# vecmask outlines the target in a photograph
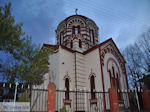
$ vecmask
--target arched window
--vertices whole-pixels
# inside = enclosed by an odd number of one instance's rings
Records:
[[[67,77],[65,80],[65,89],[66,87],[65,95],[65,99],[69,99],[69,79]]]
[[[78,35],[80,32],[80,26],[79,25],[77,26],[78,30]]]
[[[112,65],[112,70],[113,74],[112,74],[114,78],[115,76],[115,71],[113,66]]]
[[[112,74],[110,70],[108,70],[110,78],[111,87],[118,89],[116,90],[121,90],[120,81],[118,73],[117,72],[115,76],[115,70],[113,66],[112,69]],[[122,94],[118,94],[119,101],[120,100],[122,100]]]
[[[82,42],[79,38],[79,48],[82,48]]]
[[[94,34],[93,30],[90,30],[90,40],[94,45],[95,41]]]
[[[63,32],[61,32],[60,35],[60,46],[63,42]]]
[[[117,90],[120,90],[121,92],[121,88],[120,81],[118,73],[116,73],[117,79],[116,78],[117,84]],[[120,100],[122,100],[123,96],[122,98],[122,94],[118,94],[119,101]]]
[[[121,89],[120,86],[120,81],[118,73],[116,73],[117,79],[116,77],[117,83],[117,89],[120,90]]]
[[[72,39],[70,43],[70,48],[73,48],[73,44]]]
[[[110,70],[108,70],[109,75],[110,79],[110,83],[112,87],[112,75]]]
[[[73,26],[72,29],[72,33],[75,34],[75,26]]]
[[[95,82],[93,74],[90,78],[91,90],[91,99],[95,99],[96,98],[95,91]]]
[[[112,67],[112,87],[116,88],[116,83],[115,74],[115,70],[113,66]]]

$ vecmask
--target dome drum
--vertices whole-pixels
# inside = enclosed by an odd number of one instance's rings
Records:
[[[84,16],[78,15],[75,15],[71,16],[62,21],[58,26],[56,31],[57,39],[57,44],[59,45],[63,45],[73,50],[79,51],[81,52],[85,52],[83,51],[87,50],[93,46],[97,45],[98,43],[98,28],[94,21]]]

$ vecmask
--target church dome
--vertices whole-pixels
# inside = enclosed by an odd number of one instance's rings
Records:
[[[81,15],[73,15],[68,17],[64,20],[67,21],[69,19],[73,17],[80,17],[86,20],[86,19],[90,19],[85,16]]]
[[[84,16],[80,15],[72,15],[63,20],[58,26],[56,30],[57,39],[57,43],[58,45],[62,45],[67,47],[73,50],[79,51],[81,52],[85,51],[94,46],[98,43],[98,28],[94,21]]]

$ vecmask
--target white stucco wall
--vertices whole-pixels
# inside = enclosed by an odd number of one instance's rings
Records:
[[[68,51],[62,48],[59,49],[60,54],[59,61],[60,68],[59,69],[59,80],[60,84],[59,85],[59,89],[65,90],[65,83],[64,76],[67,75],[69,76],[70,80],[70,90],[73,90],[74,88],[74,53]]]
[[[60,67],[60,63],[59,65],[60,61],[59,62],[60,58],[60,52],[58,51],[59,52],[55,52],[49,55],[50,70],[49,76],[50,74],[49,79],[49,81],[53,82],[56,86],[56,89],[58,89],[59,85],[59,80],[58,82],[59,77],[60,73],[59,75]]]
[[[95,87],[96,91],[103,91],[102,86],[102,80],[101,73],[100,64],[99,49],[98,48],[93,51],[85,55],[85,59],[86,73],[87,77],[86,78],[86,83],[87,81],[86,85],[86,89],[89,90],[90,90],[90,81],[89,77],[91,73],[91,68],[92,70],[92,72],[96,75],[95,80]]]
[[[99,48],[97,48],[94,50],[86,54],[72,52],[65,49],[60,46],[57,53],[51,54],[50,57],[50,74],[54,74],[56,75],[55,80],[51,80],[56,83],[56,88],[59,90],[65,90],[65,82],[64,77],[69,77],[70,81],[70,90],[76,90],[75,81],[75,61],[76,63],[76,67],[77,85],[78,85],[77,88],[79,90],[90,91],[90,79],[89,77],[91,73],[94,73],[96,77],[95,78],[95,87],[96,91],[103,91],[102,74],[100,62]],[[111,88],[110,81],[109,72],[108,74],[108,69],[112,70],[112,64],[115,70],[115,73],[118,73],[120,76],[121,89],[126,90],[127,88],[126,83],[125,74],[122,73],[122,70],[119,63],[117,59],[114,55],[109,52],[108,51],[105,55],[104,60],[104,66],[102,66],[104,79],[104,86],[105,92],[108,92],[108,89]],[[106,105],[106,109],[109,109],[110,107],[109,102],[109,98],[108,93],[105,97]],[[59,105],[61,108],[63,105],[63,100],[65,97],[65,95],[61,96],[59,95],[56,97],[61,97],[61,101]],[[101,102],[102,107],[103,109],[103,96],[102,96],[99,102]],[[85,95],[82,96],[85,97],[84,103],[85,102],[86,105],[89,100],[88,101]],[[72,98],[76,98],[74,96],[70,95],[71,100],[76,100]],[[86,110],[88,109],[88,106],[85,106]],[[113,61],[107,61],[110,60],[110,57]],[[108,42],[107,45],[111,43],[109,42]],[[113,60],[114,61],[116,62],[114,64]],[[103,48],[105,45],[101,47]],[[89,99],[91,97],[87,98]],[[76,54],[76,59],[75,57]],[[108,62],[108,66],[107,64]]]

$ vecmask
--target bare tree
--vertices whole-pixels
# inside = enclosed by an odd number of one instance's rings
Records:
[[[135,88],[141,87],[141,82],[140,84],[139,79],[141,79],[144,75],[144,74],[150,70],[150,30],[148,30],[148,31],[139,37],[137,39],[135,43],[134,44],[127,47],[123,50],[123,54],[127,63],[126,65],[127,71],[129,82],[129,84],[133,87],[137,87]]]

